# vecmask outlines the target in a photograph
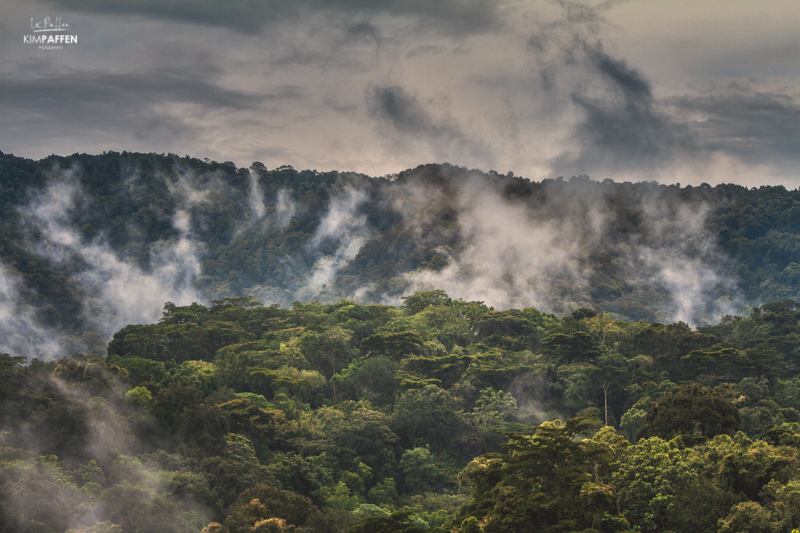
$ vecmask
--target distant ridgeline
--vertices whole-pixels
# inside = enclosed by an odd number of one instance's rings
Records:
[[[751,189],[736,185],[686,187],[641,183],[595,182],[586,177],[539,181],[447,165],[424,165],[387,178],[343,172],[298,171],[286,166],[270,170],[255,162],[250,169],[174,155],[112,153],[50,157],[37,162],[8,155],[0,155],[0,269],[5,300],[20,302],[9,314],[26,317],[39,328],[26,338],[46,339],[54,331],[77,351],[102,351],[110,335],[125,324],[155,321],[164,299],[184,303],[247,295],[266,303],[335,302],[347,297],[362,302],[399,303],[399,298],[418,290],[445,289],[451,297],[482,301],[497,309],[533,307],[560,315],[587,307],[625,319],[706,324],[765,302],[800,298],[800,192],[778,187]],[[25,340],[13,342],[13,348],[24,352]]]

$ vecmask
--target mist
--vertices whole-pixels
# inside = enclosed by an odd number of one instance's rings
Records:
[[[707,228],[711,206],[704,202],[680,202],[667,193],[666,186],[644,185],[635,196],[615,199],[610,184],[601,184],[585,177],[541,182],[538,197],[523,198],[508,195],[509,177],[495,178],[480,172],[470,172],[464,179],[448,186],[449,200],[458,213],[459,253],[441,248],[437,251],[448,261],[443,268],[422,270],[405,274],[409,292],[441,288],[454,298],[478,300],[498,309],[534,307],[544,311],[562,314],[583,307],[596,308],[598,303],[592,293],[596,263],[603,256],[613,259],[618,283],[634,290],[650,290],[660,301],[656,319],[663,322],[683,321],[693,325],[744,309],[743,296],[733,276],[732,263],[718,247],[715,235]],[[434,208],[443,191],[418,183],[406,185],[397,201],[397,207],[415,215],[420,233],[424,224],[418,215]],[[619,234],[618,206],[612,205],[614,200],[627,202],[624,208],[633,213],[640,229],[627,235]],[[600,307],[626,315],[607,301]]]
[[[51,359],[59,355],[61,343],[58,336],[47,328],[40,326],[31,306],[26,304],[20,293],[20,288],[23,282],[19,276],[6,266],[0,265],[0,352],[22,356],[30,360],[34,358],[45,359]]]
[[[62,359],[52,373],[30,377],[33,386],[50,399],[47,411],[43,408],[21,423],[5,425],[0,433],[0,443],[6,451],[3,460],[8,474],[4,479],[4,495],[0,504],[4,517],[16,517],[8,527],[22,529],[44,523],[54,524],[62,530],[103,530],[115,523],[129,528],[132,522],[166,531],[198,529],[212,518],[213,511],[189,495],[172,496],[175,481],[182,473],[158,461],[171,458],[168,454],[149,456],[149,452],[162,443],[141,438],[142,428],[157,427],[157,422],[145,409],[137,413],[124,394],[129,388],[124,370],[97,362]]]
[[[0,511],[3,530],[112,531],[211,531],[238,513],[243,529],[294,529],[294,522],[268,516],[262,492],[303,521],[315,512],[341,524],[387,505],[392,510],[442,506],[437,522],[452,515],[464,493],[453,484],[435,494],[416,490],[400,456],[421,459],[425,450],[453,480],[460,460],[500,449],[499,430],[522,426],[480,427],[497,447],[481,449],[458,429],[417,446],[416,428],[401,431],[404,398],[432,389],[458,403],[425,397],[425,411],[449,411],[432,428],[478,413],[476,397],[496,389],[514,395],[518,425],[577,416],[612,403],[612,426],[632,412],[638,425],[663,390],[689,379],[714,387],[737,405],[746,435],[767,440],[766,424],[799,421],[791,381],[798,348],[779,325],[800,297],[800,81],[797,1],[688,3],[563,0],[545,3],[508,0],[367,1],[11,0],[3,4],[0,79],[0,360]],[[79,45],[45,51],[20,38],[35,18],[62,17],[80,37]],[[578,348],[567,356],[547,343],[564,332]],[[597,524],[625,510],[598,499]],[[712,367],[734,352],[731,369],[697,370],[699,352]],[[476,305],[408,295],[435,289]],[[626,381],[614,390],[600,373],[619,371]],[[642,349],[649,335],[665,339]],[[443,307],[415,309],[433,300]]]
[[[37,253],[59,265],[77,267],[73,275],[84,294],[82,318],[87,322],[86,331],[98,333],[103,339],[110,339],[111,335],[126,325],[151,323],[159,320],[164,302],[171,301],[179,305],[187,305],[202,298],[193,285],[200,271],[196,245],[190,238],[191,219],[185,208],[202,201],[203,195],[199,191],[175,189],[174,193],[181,198],[185,207],[177,211],[172,219],[172,225],[177,233],[177,238],[154,243],[149,252],[150,269],[145,271],[131,259],[112,249],[101,236],[87,243],[70,224],[70,213],[76,209],[87,210],[93,208],[91,201],[83,192],[76,177],[79,170],[65,172],[55,171],[50,177],[50,185],[21,210],[31,232],[35,231],[40,236],[33,248]],[[98,348],[95,346],[70,346],[74,348]],[[59,344],[58,338],[52,338],[50,343]]]
[[[719,244],[719,214],[737,189],[597,181],[585,176],[541,181],[448,165],[426,165],[384,178],[337,172],[296,171],[289,166],[271,170],[259,164],[246,168],[169,156],[108,155],[42,163],[43,184],[29,189],[15,210],[25,251],[55,279],[44,284],[12,256],[0,257],[0,322],[5,352],[48,360],[71,353],[103,353],[113,334],[127,325],[157,322],[167,301],[180,306],[249,294],[266,305],[309,301],[402,304],[401,298],[416,291],[442,289],[453,298],[483,302],[497,309],[533,307],[559,316],[586,307],[625,318],[704,325],[759,303],[759,293],[742,286],[736,258]],[[98,180],[95,166],[104,158],[116,167],[115,175]]]

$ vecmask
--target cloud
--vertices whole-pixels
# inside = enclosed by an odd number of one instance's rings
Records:
[[[523,202],[506,200],[499,182],[479,173],[472,173],[464,183],[455,183],[450,191],[458,214],[459,234],[465,248],[455,255],[440,249],[441,254],[447,255],[448,265],[440,271],[423,270],[404,276],[410,284],[409,292],[419,290],[444,289],[451,297],[484,301],[487,305],[500,308],[536,307],[551,310],[559,310],[558,298],[565,295],[561,290],[568,286],[572,297],[587,285],[577,259],[578,234],[568,217],[561,220],[552,219],[530,208]],[[417,190],[414,184],[403,202],[406,214],[412,210],[423,212],[427,209],[425,204],[409,209],[417,199],[436,198],[437,193]]]
[[[29,360],[36,358],[47,360],[58,357],[60,348],[60,340],[57,334],[45,327],[40,326],[32,308],[24,303],[25,301],[21,294],[24,285],[21,276],[9,267],[0,264],[0,352],[25,357]]]
[[[276,201],[276,221],[280,227],[286,227],[294,216],[297,209],[296,204],[291,197],[289,192],[284,189],[280,189],[277,194]]]
[[[569,135],[561,153],[549,162],[554,174],[573,175],[589,174],[606,176],[618,172],[660,171],[680,156],[693,155],[694,147],[691,132],[682,122],[666,112],[654,96],[651,83],[644,74],[626,61],[607,52],[603,36],[608,25],[601,10],[611,6],[592,7],[584,2],[558,2],[563,11],[562,16],[548,23],[542,23],[526,42],[532,56],[542,90],[539,94],[549,108],[548,112],[557,117],[570,117]]]
[[[9,26],[23,31],[30,10],[44,14],[62,10],[87,39],[69,53],[44,55],[9,39],[0,82],[4,151],[37,158],[53,153],[120,151],[124,150],[187,153],[245,164],[259,159],[273,166],[349,170],[382,176],[427,162],[448,162],[487,170],[493,168],[536,179],[585,174],[601,178],[715,183],[732,175],[742,181],[792,182],[796,158],[788,141],[783,144],[739,97],[738,109],[713,109],[712,101],[725,98],[731,74],[752,86],[751,92],[786,99],[789,111],[797,110],[796,68],[788,59],[797,46],[796,32],[766,30],[776,14],[791,15],[787,7],[728,7],[707,36],[698,27],[710,9],[707,5],[672,10],[659,4],[575,2],[541,3],[457,0],[246,1],[64,0],[36,1],[33,8],[14,1]],[[773,51],[770,69],[756,71],[770,80],[745,80],[754,62],[755,55]],[[748,124],[751,143],[732,142],[742,124]],[[696,107],[705,108],[716,119],[698,124]],[[743,32],[732,31],[744,18],[755,21]],[[666,17],[673,28],[662,28],[651,21]],[[759,157],[762,142],[776,157]]]
[[[85,106],[93,105],[95,112],[116,112],[124,115],[146,102],[180,101],[208,107],[235,110],[253,109],[265,98],[265,94],[252,94],[224,88],[212,82],[206,73],[175,72],[171,69],[153,69],[155,70],[124,73],[73,71],[55,73],[52,79],[44,79],[40,77],[9,77],[4,79],[0,88],[12,100],[25,107],[38,110],[44,114],[58,110],[72,121],[88,110]],[[58,86],[57,99],[53,93],[54,82]],[[93,95],[90,102],[85,97],[86,93]],[[297,95],[284,95],[292,98]],[[79,108],[73,109],[76,104]]]
[[[482,143],[475,141],[464,134],[458,124],[450,117],[437,118],[414,96],[410,94],[402,86],[375,86],[367,94],[367,106],[370,117],[378,123],[397,149],[421,141],[430,147],[441,157],[459,159],[464,156],[481,158],[485,160],[491,160],[489,153]]]
[[[708,229],[707,220],[712,208],[704,203],[697,205],[682,204],[675,206],[670,206],[651,198],[642,203],[648,234],[645,242],[632,242],[627,275],[632,284],[650,287],[669,296],[658,316],[659,320],[672,322],[681,321],[694,326],[700,323],[712,323],[727,314],[737,314],[745,309],[743,294],[731,275],[732,260],[724,255],[716,244],[716,238]]]
[[[158,69],[142,72],[117,73],[72,71],[52,73],[52,77],[22,77],[4,76],[0,84],[0,91],[6,95],[4,110],[18,117],[29,128],[37,128],[48,121],[58,120],[65,127],[90,131],[128,129],[132,126],[148,131],[148,124],[155,118],[154,111],[163,110],[166,103],[190,104],[202,108],[204,113],[211,113],[215,110],[241,111],[255,109],[268,96],[264,94],[252,94],[224,88],[207,79],[207,75],[187,73],[183,75],[165,70]],[[184,130],[186,122],[177,115],[159,117],[160,122],[173,124],[179,130]],[[294,98],[295,94],[280,96]],[[53,86],[59,87],[54,94]]]
[[[222,115],[228,128],[238,120],[252,120],[262,114],[264,103],[300,98],[298,92],[284,87],[253,93],[223,87],[214,77],[202,71],[184,71],[158,67],[150,70],[123,72],[65,70],[49,68],[19,76],[0,75],[0,93],[7,95],[0,104],[5,119],[3,125],[4,133],[18,146],[31,146],[41,157],[51,152],[40,152],[56,145],[82,152],[93,147],[120,151],[148,147],[152,150],[186,153],[188,146],[200,143],[205,145],[202,154],[214,147],[203,140],[210,138],[211,127],[218,128]]]
[[[778,166],[797,167],[800,161],[800,102],[787,94],[759,91],[746,84],[736,82],[724,87],[709,89],[704,94],[679,96],[668,99],[666,103],[674,108],[675,112],[684,116],[687,124],[693,131],[696,144],[708,151],[725,153],[753,165],[772,163]]]
[[[248,200],[250,209],[253,213],[256,220],[263,218],[266,210],[264,202],[264,193],[259,184],[259,172],[255,169],[251,168],[248,175],[249,175],[250,186]]]
[[[652,183],[616,189],[584,177],[529,183],[506,176],[493,176],[473,171],[461,179],[406,180],[394,193],[394,208],[403,213],[404,223],[414,226],[419,239],[424,239],[428,214],[454,209],[454,246],[435,250],[448,264],[437,270],[419,270],[402,276],[407,285],[404,294],[419,290],[443,289],[452,297],[483,302],[500,309],[531,307],[560,314],[582,307],[591,307],[629,317],[655,312],[650,318],[665,322],[681,320],[692,325],[712,321],[725,314],[734,314],[746,309],[743,296],[735,281],[733,264],[718,247],[715,234],[706,225],[712,207],[703,203],[683,201],[673,190]]]
[[[797,177],[789,168],[796,166],[800,151],[797,144],[800,103],[786,88],[754,89],[761,82],[737,80],[726,85],[713,83],[702,90],[692,87],[673,88],[671,95],[659,96],[648,76],[618,54],[612,34],[614,23],[607,20],[608,10],[620,3],[614,2],[593,6],[584,2],[559,1],[562,16],[537,23],[526,44],[540,88],[534,95],[542,102],[543,115],[567,124],[567,134],[558,154],[549,160],[552,175],[590,175],[603,178],[643,180],[706,182],[761,179],[784,180]]]
[[[331,198],[327,213],[322,219],[309,244],[309,252],[319,255],[323,245],[335,246],[335,251],[318,259],[310,271],[304,292],[304,299],[311,299],[332,284],[339,270],[355,257],[370,235],[365,214],[359,212],[368,195],[362,190],[347,186],[343,190],[336,192]]]
[[[176,186],[172,193],[182,197],[184,208],[177,210],[173,222],[179,238],[154,243],[149,250],[150,269],[145,271],[131,259],[124,258],[103,241],[85,242],[70,224],[70,215],[76,204],[88,209],[89,200],[81,191],[76,178],[79,169],[65,171],[54,170],[48,187],[21,211],[30,230],[41,234],[42,238],[35,246],[37,253],[59,264],[76,270],[74,276],[85,293],[83,314],[86,322],[85,330],[97,332],[106,340],[125,325],[153,323],[159,319],[164,301],[172,301],[179,305],[186,305],[203,299],[193,286],[200,273],[198,245],[191,239],[190,218],[188,207],[204,200],[204,195],[192,189]],[[54,356],[52,349],[47,355]]]
[[[296,0],[289,2],[282,0],[230,0],[223,2],[206,0],[46,0],[57,7],[78,11],[124,15],[139,15],[185,23],[212,26],[220,26],[246,33],[255,33],[265,27],[297,21],[316,11],[342,12],[353,16],[376,15],[405,16],[418,18],[425,26],[463,33],[484,31],[497,23],[497,3],[480,0]]]
[[[579,146],[577,153],[565,153],[554,162],[554,169],[571,174],[592,172],[598,169],[609,169],[625,171],[659,170],[682,155],[690,155],[695,150],[694,142],[687,127],[661,111],[652,94],[650,84],[640,72],[628,66],[625,61],[611,57],[599,46],[589,49],[585,59],[597,76],[597,81],[605,85],[606,93],[591,97],[591,91],[579,87],[571,93],[571,99],[582,112],[583,118],[574,129],[573,138]]]
[[[400,86],[391,86],[389,87],[375,87],[368,99],[368,103],[371,115],[377,119],[385,121],[393,128],[399,132],[409,134],[419,134],[437,137],[444,135],[451,136],[459,136],[458,131],[436,124],[414,97],[407,94]]]
[[[135,436],[136,422],[156,423],[146,412],[130,412],[122,397],[127,387],[119,383],[114,375],[94,362],[83,368],[72,359],[56,367],[55,377],[62,372],[91,373],[93,379],[111,381],[109,390],[103,391],[103,396],[94,396],[73,379],[69,381],[46,375],[36,384],[44,386],[49,410],[39,410],[21,423],[0,432],[0,444],[28,452],[7,463],[15,474],[4,481],[4,491],[0,507],[21,528],[49,526],[52,531],[96,531],[120,528],[112,524],[143,520],[145,529],[157,523],[186,523],[187,518],[208,522],[214,513],[190,494],[173,494],[169,486],[176,466],[159,465],[158,460],[140,456],[144,463],[132,454],[152,448],[153,444]],[[66,417],[70,425],[66,442],[52,430],[57,417]],[[117,497],[122,490],[124,498]],[[52,455],[57,450],[60,457]]]

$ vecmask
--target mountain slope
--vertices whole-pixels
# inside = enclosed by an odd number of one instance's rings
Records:
[[[269,170],[257,162],[250,168],[172,155],[113,153],[51,157],[35,162],[5,154],[0,157],[0,257],[3,351],[29,356],[51,357],[58,353],[103,351],[111,334],[127,324],[156,321],[165,300],[182,304],[250,294],[267,304],[317,300],[329,302],[351,297],[363,302],[398,303],[400,297],[422,289],[445,289],[452,297],[482,301],[496,308],[533,307],[560,314],[588,306],[626,319],[707,323],[765,301],[797,298],[800,275],[800,193],[780,187],[753,189],[735,185],[686,187],[641,183],[594,182],[585,176],[539,182],[447,165],[426,165],[381,179],[345,172],[297,171],[287,166]]]

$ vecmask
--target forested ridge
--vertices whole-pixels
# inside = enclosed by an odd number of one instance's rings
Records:
[[[288,308],[239,297],[180,307],[168,301],[157,324],[127,326],[114,335],[105,356],[77,354],[46,362],[0,355],[0,502],[2,531],[80,532],[175,531],[455,532],[596,531],[767,532],[800,527],[800,305],[790,300],[761,305],[743,317],[727,316],[711,327],[622,321],[590,309],[580,309],[561,318],[531,308],[495,310],[480,302],[454,299],[439,290],[413,293],[399,307],[377,304],[298,302]]]
[[[735,185],[668,186],[650,182],[632,183],[596,182],[584,176],[535,182],[523,178],[447,165],[427,165],[379,178],[344,172],[297,171],[289,166],[269,169],[256,162],[250,168],[174,155],[107,152],[99,155],[53,156],[37,161],[0,154],[0,271],[4,296],[19,303],[11,312],[37,327],[4,326],[5,350],[43,359],[71,352],[102,353],[111,334],[128,323],[154,322],[164,300],[186,303],[247,295],[268,303],[356,301],[399,305],[401,296],[420,290],[443,289],[456,298],[483,300],[497,308],[535,307],[560,315],[587,307],[629,320],[712,324],[725,314],[740,314],[757,304],[799,297],[800,266],[800,192],[779,187],[751,188]],[[123,287],[145,286],[149,288],[132,300]]]

